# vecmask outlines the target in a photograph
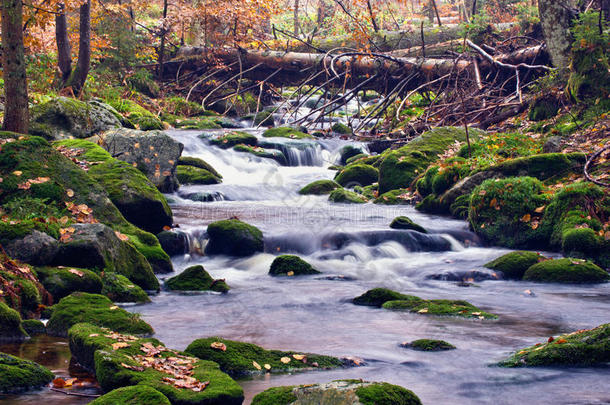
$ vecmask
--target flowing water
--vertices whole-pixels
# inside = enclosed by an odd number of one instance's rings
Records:
[[[198,337],[216,336],[255,343],[264,347],[363,358],[367,364],[361,367],[290,374],[275,374],[240,380],[248,403],[255,394],[272,386],[317,383],[344,378],[391,382],[411,389],[427,404],[595,404],[610,403],[610,368],[559,368],[505,369],[491,366],[513,351],[545,340],[552,335],[596,326],[609,321],[610,285],[585,286],[536,284],[501,280],[482,265],[508,250],[482,246],[477,237],[468,230],[467,222],[421,214],[409,206],[349,205],[327,203],[327,196],[299,196],[298,189],[312,181],[332,178],[335,172],[326,169],[337,161],[339,149],[347,143],[339,140],[317,141],[273,140],[289,159],[289,166],[281,166],[272,160],[210,146],[205,138],[217,133],[208,130],[203,138],[200,131],[169,131],[170,135],[185,145],[184,156],[198,156],[214,166],[224,176],[223,184],[208,186],[184,186],[170,198],[176,222],[190,237],[191,253],[174,259],[176,274],[191,265],[202,264],[214,278],[224,278],[232,288],[228,294],[195,294],[160,292],[150,304],[129,307],[155,328],[156,337],[172,348],[182,349]],[[465,299],[484,310],[499,315],[498,321],[479,321],[425,316],[352,305],[349,300],[374,287],[385,287],[426,298]],[[206,243],[205,228],[210,222],[235,216],[260,228],[265,236],[266,252],[248,258],[206,257],[197,254]],[[322,275],[293,278],[271,278],[267,273],[275,255],[295,252],[320,270]],[[457,350],[437,353],[418,352],[399,347],[399,343],[421,338],[444,339],[457,346]],[[398,215],[406,215],[429,230],[429,235],[389,229],[389,222]],[[260,130],[249,131],[260,137]]]

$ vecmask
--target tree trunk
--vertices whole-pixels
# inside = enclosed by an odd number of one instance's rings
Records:
[[[547,47],[554,66],[561,69],[567,69],[569,66],[569,59],[570,49],[573,42],[569,31],[574,14],[572,7],[572,1],[568,0],[538,0],[539,13]]]
[[[295,37],[298,37],[299,31],[299,20],[298,22],[299,14],[299,0],[294,0],[294,14],[293,19],[294,31],[293,33]]]
[[[3,130],[26,134],[28,131],[29,121],[28,98],[23,38],[23,23],[22,4],[21,0],[2,0],[2,8],[1,12],[2,22],[2,55],[5,99],[6,99]]]
[[[163,77],[164,70],[165,54],[165,47],[167,30],[166,27],[166,21],[168,10],[168,0],[164,0],[163,5],[163,21],[161,29],[161,39],[158,54],[158,73],[157,71],[159,77]]]
[[[378,27],[375,15],[370,0],[367,0],[367,6],[371,21],[374,31],[377,32],[379,31],[379,27]]]
[[[70,76],[72,70],[71,49],[68,35],[66,15],[64,9],[64,5],[62,2],[58,7],[59,12],[56,16],[56,40],[58,55],[58,65],[62,78],[62,84],[66,82]]]
[[[88,0],[82,4],[79,11],[80,15],[79,38],[79,54],[76,68],[72,72],[69,79],[66,83],[66,87],[72,87],[73,92],[76,94],[81,92],[85,84],[90,67],[91,53],[91,0]]]

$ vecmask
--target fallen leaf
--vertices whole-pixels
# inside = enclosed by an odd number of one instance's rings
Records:
[[[537,208],[534,210],[536,213],[542,213],[545,209],[546,206],[542,206]]]
[[[255,361],[252,362],[252,363],[254,367],[258,370],[260,370],[263,368]]]
[[[301,359],[302,361],[305,357],[305,355],[299,354],[293,354],[293,358],[300,361]]]
[[[227,349],[226,345],[224,343],[220,342],[214,342],[210,344],[210,347],[215,350],[226,351]]]
[[[115,342],[117,343],[113,343],[112,346],[113,350],[117,350],[121,348],[124,348],[129,347],[129,344],[124,342]]]
[[[74,196],[74,191],[71,189],[67,189],[66,192],[67,196],[71,198],[72,197]]]
[[[280,360],[282,363],[287,364],[291,362],[291,359],[288,357],[282,357]]]
[[[65,380],[62,378],[57,378],[52,381],[53,388],[61,388],[65,387]]]
[[[125,235],[118,231],[115,231],[115,235],[122,241],[128,241],[129,239],[130,238],[126,235]]]
[[[73,268],[72,268],[68,270],[69,272],[78,276],[82,278],[84,275],[84,273],[83,272]]]
[[[271,368],[270,364],[264,364],[264,368],[267,370],[271,370]]]
[[[119,308],[119,307],[115,305],[116,306],[113,306],[109,307],[109,310],[115,310]]]
[[[531,215],[529,214],[525,214],[521,219],[522,222],[529,222],[531,219]]]
[[[16,170],[18,171],[14,171],[13,174],[16,176],[20,176],[24,173],[22,171]]]

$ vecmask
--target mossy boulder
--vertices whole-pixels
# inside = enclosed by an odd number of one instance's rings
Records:
[[[0,394],[18,393],[29,389],[38,388],[47,384],[53,380],[54,374],[46,368],[34,362],[18,358],[5,353],[0,353]]]
[[[217,184],[222,181],[212,173],[204,169],[202,169],[192,166],[186,166],[180,165],[177,166],[176,175],[180,184],[200,184],[204,185]]]
[[[423,233],[428,233],[426,229],[412,221],[411,219],[405,216],[399,216],[394,219],[390,224],[390,228],[395,229],[403,229],[412,230]]]
[[[502,361],[498,364],[503,367],[534,367],[539,366],[543,367],[556,366],[589,366],[606,365],[610,360],[610,324],[604,324],[590,330],[581,330],[559,336],[519,351],[507,359]]]
[[[349,404],[378,405],[421,405],[421,401],[413,392],[402,387],[387,383],[367,382],[360,380],[339,380],[328,383],[299,386],[274,387],[257,394],[252,401],[252,405],[288,405],[296,403],[319,404]]]
[[[126,83],[132,90],[140,93],[152,98],[156,98],[159,97],[160,89],[159,85],[154,80],[151,72],[147,70],[142,69],[137,71],[132,75],[125,78]]]
[[[44,323],[39,320],[35,319],[22,320],[21,325],[28,335],[32,336],[44,334],[46,333],[46,327]]]
[[[264,248],[263,235],[259,229],[237,219],[231,219],[214,222],[208,225],[207,232],[209,239],[208,243],[205,249],[205,254],[222,254],[234,256],[249,256],[258,252],[262,252]]]
[[[62,298],[69,295],[74,292],[100,293],[102,289],[102,281],[98,274],[90,270],[85,269],[62,267],[37,267],[36,272],[40,281],[48,292],[51,294],[55,302],[59,301]]]
[[[485,264],[484,266],[489,269],[501,271],[506,279],[514,279],[518,280],[522,279],[526,271],[535,264],[545,259],[545,257],[536,252],[528,251],[515,251],[501,256],[494,260]]]
[[[136,385],[116,389],[109,392],[89,403],[91,405],[157,405],[171,405],[171,404],[168,398],[160,392],[149,386],[145,385]]]
[[[300,139],[313,139],[314,137],[306,133],[302,132],[297,129],[288,127],[279,127],[277,128],[272,128],[267,130],[263,133],[263,137],[268,138],[279,137],[283,138]]]
[[[30,109],[30,134],[40,136],[50,140],[52,139],[75,138],[85,138],[110,129],[122,127],[120,121],[108,110],[99,106],[94,103],[88,103],[75,99],[64,97],[63,96],[35,106]]]
[[[394,189],[407,188],[418,175],[423,173],[430,164],[437,160],[439,154],[443,154],[450,146],[456,142],[466,142],[466,136],[464,128],[445,127],[443,128],[437,128],[423,134],[406,145],[396,150],[390,150],[384,153],[379,169],[379,192],[381,194]],[[481,135],[481,131],[470,131],[471,139],[476,138]]]
[[[183,232],[178,231],[174,230],[164,231],[158,234],[157,237],[161,246],[166,253],[170,256],[182,255],[188,252],[189,248],[189,244],[187,235]]]
[[[332,180],[319,180],[311,183],[307,185],[300,190],[299,189],[299,194],[304,195],[319,195],[330,194],[334,190],[341,187],[339,184]]]
[[[364,152],[362,148],[351,145],[347,145],[340,149],[340,164],[342,165],[346,165],[348,160],[353,157],[359,155],[363,154]]]
[[[189,354],[204,360],[214,361],[219,364],[221,370],[232,376],[241,376],[271,372],[284,372],[315,368],[326,369],[341,367],[344,363],[339,359],[334,357],[291,351],[267,350],[257,345],[214,337],[202,339],[197,339],[190,344],[185,351]],[[219,343],[223,346],[213,343]]]
[[[364,162],[359,162],[361,159],[364,160],[369,156],[363,153],[360,153],[360,154],[353,156],[347,159],[345,163],[346,165],[350,165],[354,163],[362,163]]]
[[[379,170],[371,166],[363,164],[354,164],[349,166],[348,166],[336,175],[335,180],[337,183],[345,187],[352,187],[356,185],[361,186],[366,186],[377,182],[379,177]]]
[[[431,352],[453,350],[457,348],[453,345],[443,340],[425,339],[421,339],[402,344],[401,346],[415,350],[420,351],[433,351]]]
[[[412,298],[414,296],[406,295],[402,294],[395,291],[384,288],[376,288],[366,292],[362,295],[353,299],[353,303],[357,305],[380,307],[386,302],[390,301],[401,300],[407,300]]]
[[[610,274],[593,263],[582,259],[565,258],[563,259],[546,260],[535,264],[528,268],[524,275],[523,279],[527,281],[561,283],[600,283],[610,281]]]
[[[407,205],[412,204],[412,197],[406,189],[399,189],[395,190],[392,190],[377,196],[374,200],[374,204],[389,205]]]
[[[214,167],[202,159],[194,157],[181,156],[178,161],[178,165],[187,166],[191,166],[206,170],[214,175],[220,179],[222,179],[222,175],[217,172]]]
[[[162,394],[173,404],[190,405],[202,404],[217,405],[240,405],[243,401],[243,391],[239,385],[226,374],[221,371],[216,363],[197,359],[166,347],[156,339],[140,338],[127,334],[121,334],[111,330],[82,323],[72,327],[69,332],[69,342],[72,355],[84,368],[94,373],[102,389],[107,392],[119,388],[131,386],[150,386]],[[153,367],[157,363],[162,367]]]
[[[228,292],[230,288],[223,279],[214,280],[202,265],[197,265],[186,268],[182,273],[167,280],[166,285],[169,290],[180,291],[214,291],[222,293]]]
[[[171,122],[176,128],[187,130],[207,130],[211,129],[234,128],[240,128],[241,126],[235,121],[225,117],[197,117],[199,118],[180,119],[176,119]]]
[[[344,124],[340,123],[336,123],[332,125],[331,130],[337,134],[341,134],[348,135],[353,133],[352,129],[348,126]]]
[[[10,221],[6,224],[0,225],[0,240],[7,254],[12,258],[33,265],[48,263],[52,262],[58,252],[59,248],[58,241],[53,237],[47,234],[34,229],[35,224],[26,220],[25,223],[17,224],[11,227]],[[18,202],[27,202],[22,199]]]
[[[232,132],[219,136],[210,140],[210,143],[221,148],[226,149],[233,147],[240,144],[252,146],[256,146],[258,142],[257,138],[253,135],[245,132],[237,131]]]
[[[24,341],[28,336],[21,324],[21,318],[18,312],[0,300],[0,342],[6,343],[9,342],[17,342]]]
[[[483,311],[466,301],[460,300],[450,300],[440,299],[426,300],[416,297],[411,297],[406,300],[387,301],[381,306],[385,309],[397,311],[405,311],[424,315],[447,316],[476,319],[497,319],[496,315],[489,313]]]
[[[150,302],[150,299],[144,290],[137,286],[124,276],[113,272],[104,271],[102,277],[102,281],[103,287],[101,291],[101,294],[106,296],[115,302],[128,302],[143,303]]]
[[[275,122],[272,111],[260,111],[255,115],[253,123],[255,127],[261,125],[271,127],[275,125]]]
[[[305,275],[320,274],[320,272],[314,268],[308,263],[297,256],[291,255],[282,255],[275,258],[270,267],[269,274],[273,276],[294,276]]]
[[[258,157],[272,159],[278,162],[280,165],[287,166],[288,162],[286,157],[283,152],[278,150],[268,149],[256,146],[243,145],[236,145],[233,149],[238,152],[248,153]]]
[[[47,330],[50,335],[65,337],[72,326],[78,323],[85,322],[90,323],[97,326],[109,328],[118,332],[140,335],[148,335],[154,332],[152,327],[138,317],[139,315],[130,313],[114,304],[110,299],[103,295],[83,293],[74,293],[64,298],[54,305],[52,315],[47,325]]]
[[[530,120],[535,121],[542,121],[547,120],[556,116],[561,106],[559,100],[553,96],[548,97],[541,97],[535,100],[532,104],[529,111],[528,116]]]
[[[341,188],[339,188],[332,191],[329,196],[329,201],[336,203],[361,204],[368,202],[367,198],[360,194]]]
[[[160,118],[132,100],[124,99],[118,99],[109,102],[110,105],[123,115],[140,130],[144,131],[159,130],[163,130],[164,128],[163,124]]]

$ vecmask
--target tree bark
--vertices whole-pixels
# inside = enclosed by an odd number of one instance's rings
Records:
[[[91,55],[91,0],[88,0],[81,5],[79,12],[80,19],[79,34],[79,53],[76,67],[72,72],[69,79],[66,83],[66,87],[72,87],[72,89],[75,94],[81,92],[85,84],[90,67]]]
[[[24,134],[28,132],[29,120],[28,97],[23,38],[23,23],[22,4],[21,0],[2,0],[2,8],[1,12],[2,22],[2,55],[5,99],[6,99],[4,119],[2,128],[7,131],[11,131]]]
[[[298,22],[299,14],[299,0],[294,0],[294,9],[293,24],[294,28],[293,29],[293,34],[296,38],[297,37],[299,33],[299,20]]]
[[[62,84],[66,82],[70,76],[72,70],[71,49],[68,35],[66,15],[64,9],[64,5],[62,2],[58,7],[59,14],[56,15],[56,40],[58,55],[58,65],[62,78]]]
[[[570,27],[574,16],[572,0],[539,0],[538,3],[540,17],[546,43],[554,66],[561,69],[567,69],[569,66],[569,61],[570,49],[573,41],[570,32]]]
[[[164,0],[163,5],[163,21],[161,29],[161,39],[158,54],[158,73],[157,71],[159,77],[163,77],[164,70],[165,54],[165,47],[167,30],[166,27],[166,21],[168,10],[168,0]]]

